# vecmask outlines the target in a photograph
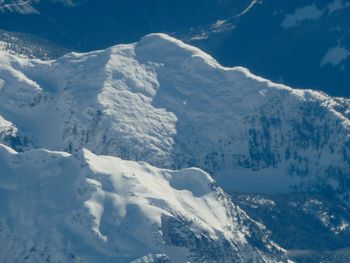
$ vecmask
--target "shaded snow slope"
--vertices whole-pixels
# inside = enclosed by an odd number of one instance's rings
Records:
[[[57,58],[71,51],[48,41],[27,34],[11,32],[3,30],[0,30],[0,50],[4,50],[8,53],[12,54],[18,57],[35,59],[36,58],[46,60]]]
[[[3,143],[12,147],[14,147],[18,150],[24,150],[28,149],[32,147],[32,145],[28,145],[28,138],[22,135],[21,133],[14,124],[8,121],[2,117],[0,115],[0,143]]]
[[[331,97],[319,92],[308,90],[295,90],[258,77],[243,68],[224,68],[207,54],[182,42],[163,34],[153,34],[145,37],[136,44],[120,45],[104,50],[82,54],[71,53],[57,60],[43,62],[38,60],[19,59],[2,52],[0,64],[2,84],[0,100],[0,115],[11,122],[29,138],[32,145],[49,149],[73,152],[84,147],[98,154],[114,155],[125,159],[145,161],[158,167],[177,168],[196,166],[214,174],[222,186],[230,190],[234,189],[254,191],[284,191],[294,189],[333,190],[346,200],[348,196],[350,167],[349,134],[349,100]]]
[[[85,149],[73,156],[63,152],[52,152],[40,149],[19,153],[4,145],[0,145],[0,190],[1,194],[0,207],[0,262],[24,262],[154,262],[282,262],[284,251],[269,241],[267,232],[262,225],[256,223],[247,217],[245,213],[233,204],[226,195],[205,172],[194,168],[174,171],[155,168],[145,163],[132,162],[109,156],[98,156]]]

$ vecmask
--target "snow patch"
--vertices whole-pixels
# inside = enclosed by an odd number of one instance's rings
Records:
[[[345,8],[350,7],[350,1],[346,0],[334,0],[334,1],[330,3],[325,7],[322,9],[316,6],[316,4],[309,5],[296,9],[295,12],[291,14],[287,14],[281,24],[282,27],[286,29],[293,28],[302,24],[303,22],[308,21],[313,21],[317,20],[323,16],[324,15],[331,15],[336,12]]]
[[[258,0],[254,0],[245,8],[247,9],[245,9],[238,15],[236,16],[238,17],[242,16],[249,12],[258,2]]]
[[[346,60],[350,56],[350,52],[347,48],[340,46],[337,46],[330,48],[325,54],[322,59],[320,65],[322,67],[328,65],[337,66],[339,65]]]
[[[329,15],[334,13],[335,12],[339,10],[341,10],[345,8],[350,7],[350,1],[348,0],[335,0],[335,1],[331,3],[327,6],[328,12]]]
[[[282,27],[287,29],[295,27],[299,25],[303,22],[309,20],[317,20],[322,16],[324,12],[323,10],[318,8],[315,4],[311,4],[313,5],[308,5],[301,8],[299,8],[292,14],[288,14],[284,19],[281,24]]]

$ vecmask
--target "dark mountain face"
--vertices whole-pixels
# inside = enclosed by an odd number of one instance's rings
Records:
[[[332,95],[349,97],[350,93],[349,85],[350,81],[350,60],[347,59],[349,54],[350,38],[348,34],[350,27],[350,13],[349,2],[344,1],[264,1],[240,19],[238,26],[217,46],[212,50],[212,54],[221,62],[226,65],[242,65],[249,68],[257,74],[265,76],[275,81],[282,82],[295,87],[309,88],[322,90]],[[338,55],[345,55],[341,58],[335,59]],[[335,61],[331,61],[332,56]],[[327,60],[327,51],[329,55]]]
[[[105,48],[108,46],[119,43],[126,43],[139,40],[139,38],[147,33],[165,31],[169,32],[187,29],[209,23],[213,23],[219,19],[234,15],[250,1],[220,0],[215,0],[203,1],[197,0],[187,1],[153,0],[145,1],[141,0],[117,1],[100,0],[100,1],[79,0],[74,2],[74,5],[63,5],[59,2],[46,1],[42,1],[38,3],[33,3],[33,7],[41,14],[23,15],[16,13],[6,13],[1,15],[0,27],[10,31],[20,31],[37,35],[73,49],[77,49],[83,51]]]
[[[232,199],[250,216],[266,225],[267,228],[272,231],[274,240],[288,250],[289,257],[296,262],[314,263],[323,262],[348,262],[350,257],[349,248],[350,232],[346,223],[350,216],[348,208],[343,206],[336,200],[319,195],[315,193],[297,193],[266,195],[260,194],[252,194],[232,193]]]

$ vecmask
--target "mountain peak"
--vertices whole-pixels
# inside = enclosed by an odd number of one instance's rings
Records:
[[[206,63],[214,65],[219,67],[219,65],[214,58],[197,48],[189,45],[181,41],[166,34],[160,33],[154,33],[142,37],[140,41],[136,44],[135,51],[140,58],[144,60],[149,59],[155,62],[163,62],[170,61],[175,64],[179,61],[183,61],[192,57],[198,57],[203,59]]]

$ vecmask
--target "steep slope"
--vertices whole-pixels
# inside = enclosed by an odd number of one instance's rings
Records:
[[[349,209],[336,199],[315,193],[298,193],[278,194],[230,193],[234,203],[238,205],[252,218],[261,222],[272,232],[271,238],[287,250],[290,257],[297,262],[317,263],[318,262],[347,262],[350,255],[349,251],[350,239],[350,231],[349,227],[350,217]]]
[[[295,90],[255,76],[243,68],[224,68],[208,55],[195,48],[162,34],[153,34],[145,37],[137,44],[115,46],[106,50],[83,54],[71,53],[57,60],[46,62],[22,59],[3,53],[0,65],[2,84],[0,103],[0,115],[12,122],[33,145],[54,150],[64,150],[72,152],[84,147],[96,153],[119,156],[125,159],[146,161],[159,167],[176,168],[196,166],[214,174],[221,185],[228,190],[253,191],[270,191],[311,190],[333,192],[344,200],[348,200],[350,167],[349,138],[349,100],[330,97],[322,93],[309,90]]]
[[[284,251],[270,241],[264,227],[248,218],[245,213],[233,204],[226,195],[206,173],[196,168],[175,171],[158,169],[145,163],[138,163],[108,156],[97,156],[86,150],[82,150],[74,156],[61,152],[52,152],[45,150],[33,150],[19,154],[10,148],[0,145],[0,190],[1,194],[0,207],[0,262],[7,262],[136,262],[282,262]]]
[[[2,117],[0,115],[0,143],[2,143],[8,145],[17,149],[18,150],[22,151],[28,149],[32,147],[32,145],[28,145],[28,139],[23,135],[21,133],[14,124],[8,121]]]

